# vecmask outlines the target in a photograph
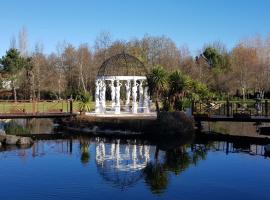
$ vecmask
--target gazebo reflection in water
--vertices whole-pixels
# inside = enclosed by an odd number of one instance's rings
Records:
[[[118,139],[113,142],[109,143],[105,143],[104,139],[96,138],[96,163],[98,171],[103,178],[108,181],[113,185],[117,187],[123,188],[129,187],[133,185],[143,177],[143,170],[147,165],[150,160],[150,145],[140,145],[136,144],[136,140],[131,143],[127,143],[123,144],[120,143],[120,139]]]

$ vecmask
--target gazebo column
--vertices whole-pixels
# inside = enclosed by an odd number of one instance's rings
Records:
[[[130,106],[129,108],[130,100],[130,93],[131,89],[130,84],[131,86],[130,80],[127,80],[126,85],[125,83],[126,89],[126,100],[125,107],[127,108],[125,108],[127,112],[130,112]]]
[[[115,114],[120,114],[120,89],[122,85],[119,80],[116,80],[115,95],[115,101],[116,99],[115,106]]]
[[[112,102],[111,105],[111,109],[114,110],[115,106],[115,91],[114,80],[111,80],[111,84],[109,85],[111,89],[111,98]]]
[[[143,87],[143,80],[140,80],[139,89],[139,111],[142,112],[143,112],[143,103],[144,105],[143,99],[143,95],[144,97],[143,92],[144,94]]]
[[[138,85],[136,81],[136,79],[133,80],[132,93],[132,113],[137,113],[138,104],[137,103],[137,89]]]
[[[95,83],[96,87],[95,92],[95,113],[100,113],[100,84],[99,80],[96,80]]]
[[[106,111],[106,84],[104,79],[102,82],[101,80],[101,90],[100,94],[101,92],[100,97],[101,110],[104,114]]]
[[[148,94],[148,89],[147,85],[144,89],[144,106],[143,104],[144,110],[143,108],[144,113],[149,113],[150,111],[150,106],[149,99],[150,101]]]

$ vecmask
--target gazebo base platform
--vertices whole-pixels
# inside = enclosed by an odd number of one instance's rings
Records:
[[[136,114],[128,112],[122,112],[119,114],[115,114],[115,112],[113,111],[106,111],[106,113],[98,113],[92,112],[84,113],[88,116],[90,116],[100,118],[119,118],[136,119],[144,119],[142,118],[149,119],[155,119],[157,118],[157,114],[156,112],[142,113],[136,113]]]

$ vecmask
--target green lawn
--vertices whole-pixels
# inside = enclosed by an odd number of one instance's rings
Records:
[[[70,102],[66,101],[50,101],[30,102],[26,102],[20,101],[16,102],[6,101],[0,101],[0,113],[34,113],[32,112],[42,113],[47,112],[45,113],[52,112],[50,113],[57,112],[70,112]],[[79,102],[75,101],[73,103],[73,111],[78,113],[79,109]],[[93,110],[94,108],[94,102],[91,102],[91,106]]]

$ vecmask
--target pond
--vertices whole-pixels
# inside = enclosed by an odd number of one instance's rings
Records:
[[[215,141],[197,142],[173,141],[173,146],[168,143],[160,145],[146,140],[79,136],[73,139],[37,140],[32,147],[24,149],[13,147],[6,149],[0,149],[0,192],[2,200],[19,200],[62,199],[66,200],[73,199],[130,199],[171,199],[270,199],[270,172],[270,159],[264,156],[264,147],[254,144],[247,147],[240,147],[232,143]]]

